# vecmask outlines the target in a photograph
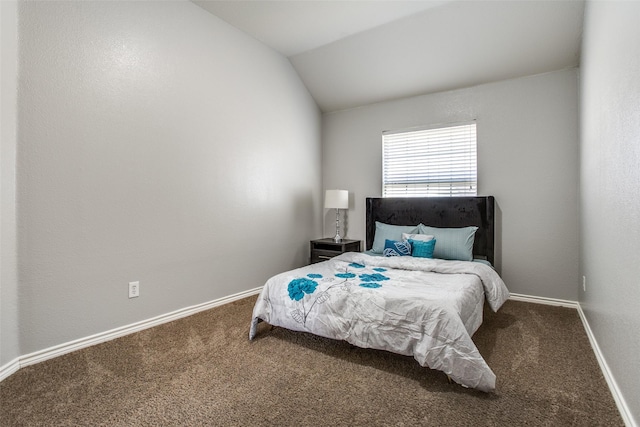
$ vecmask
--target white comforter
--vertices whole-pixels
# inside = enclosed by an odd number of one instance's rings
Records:
[[[449,261],[409,257],[376,257],[351,251],[327,261],[280,274],[268,280],[255,304],[249,338],[254,339],[259,318],[272,325],[298,331],[304,331],[329,338],[345,340],[359,347],[380,349],[414,357],[421,365],[443,371],[459,384],[487,392],[495,389],[495,376],[480,354],[470,337],[482,323],[482,312],[485,295],[491,308],[496,312],[508,297],[509,293],[501,278],[491,267],[477,262]]]

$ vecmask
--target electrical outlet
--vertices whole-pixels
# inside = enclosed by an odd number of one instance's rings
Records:
[[[129,298],[135,298],[139,296],[140,290],[140,285],[139,281],[134,281],[136,282],[129,282]]]
[[[583,291],[586,292],[586,276],[582,276],[582,281]]]

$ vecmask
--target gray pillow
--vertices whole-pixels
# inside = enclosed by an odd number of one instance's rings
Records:
[[[440,228],[428,226],[421,224],[419,226],[419,234],[424,234],[433,235],[437,242],[434,252],[433,257],[443,259],[452,260],[473,261],[473,248],[476,232],[479,227],[473,226],[458,228]]]
[[[372,252],[382,254],[384,249],[386,240],[402,241],[402,233],[407,233],[411,234],[418,233],[418,225],[412,226],[403,226],[386,224],[376,221],[376,228],[372,248]]]

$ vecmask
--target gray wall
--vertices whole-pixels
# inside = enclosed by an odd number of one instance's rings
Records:
[[[270,275],[304,264],[308,258],[308,239],[318,236],[321,227],[320,112],[287,59],[190,2],[24,2],[19,8],[18,197],[18,248],[20,351],[25,354],[263,285]],[[128,300],[127,283],[140,280],[140,298]]]
[[[553,298],[576,300],[579,274],[578,243],[578,88],[577,69],[563,71],[373,105],[323,115],[323,184],[325,188],[341,188],[350,190],[352,206],[348,213],[347,237],[364,239],[364,199],[381,196],[381,133],[385,130],[477,119],[478,145],[478,195],[495,195],[499,210],[496,265],[510,290],[516,293]],[[325,235],[331,235],[333,228],[333,215],[325,215]]]
[[[16,147],[17,47],[17,3],[8,1],[0,1],[0,122],[0,285],[0,368],[19,356],[17,263],[16,258],[16,210],[15,195],[16,178],[15,169]]]
[[[586,277],[586,292],[580,291],[580,301],[592,331],[636,423],[640,423],[640,317],[638,308],[640,296],[640,117],[640,2],[589,2],[586,9],[581,70],[581,250],[581,271]]]

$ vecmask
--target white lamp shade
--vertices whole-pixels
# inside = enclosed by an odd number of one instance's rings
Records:
[[[347,190],[326,190],[325,197],[325,203],[324,205],[325,209],[348,209],[349,205],[349,198]]]

